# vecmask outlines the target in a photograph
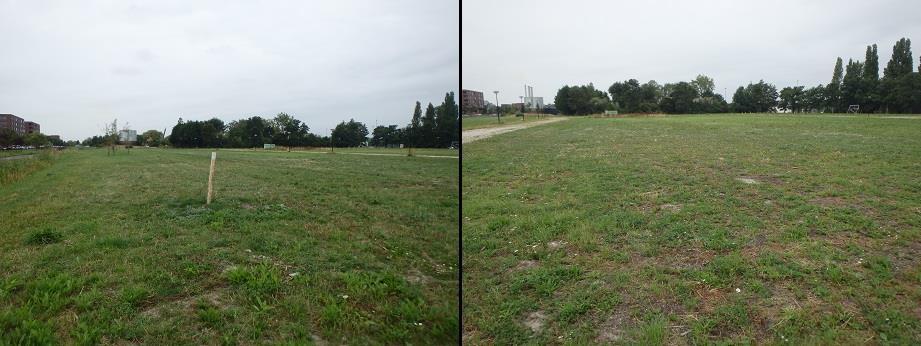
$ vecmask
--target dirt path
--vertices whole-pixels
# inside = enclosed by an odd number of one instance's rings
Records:
[[[0,158],[0,161],[5,160],[13,160],[30,158],[34,156],[34,154],[25,154],[27,155],[22,155],[12,156]]]
[[[496,127],[467,130],[462,132],[462,143],[468,143],[487,138],[501,134],[526,128],[564,120],[569,119],[566,117],[555,117],[544,120],[530,122],[511,125]]]

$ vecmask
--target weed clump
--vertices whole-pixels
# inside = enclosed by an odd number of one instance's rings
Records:
[[[62,241],[64,237],[61,233],[48,228],[45,228],[40,230],[32,232],[26,237],[25,242],[28,245],[46,245],[56,243]]]

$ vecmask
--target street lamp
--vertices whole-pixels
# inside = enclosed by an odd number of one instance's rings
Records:
[[[499,91],[493,91],[495,95],[496,99],[497,120],[498,123],[501,123],[500,112],[500,107],[498,99],[498,95]]]

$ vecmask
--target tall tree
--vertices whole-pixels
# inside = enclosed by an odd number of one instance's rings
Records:
[[[877,44],[871,46],[867,46],[865,57],[865,62],[863,68],[862,80],[864,97],[861,103],[861,110],[868,113],[874,112],[879,108],[880,100],[880,95],[879,90],[880,86],[879,79],[879,62]]]
[[[419,138],[421,147],[436,147],[436,112],[434,106],[430,103],[429,103],[422,118]]]
[[[421,144],[421,130],[422,114],[421,103],[417,100],[415,106],[411,121],[407,129],[407,138],[410,146],[416,147]]]
[[[910,39],[902,38],[894,45],[891,59],[884,70],[884,77],[892,77],[896,78],[909,73],[913,72],[913,61],[910,43],[911,43]]]
[[[843,63],[842,58],[838,57],[835,65],[832,79],[826,88],[826,99],[828,103],[828,107],[834,112],[839,112],[843,111],[841,108],[841,87],[843,76]]]
[[[458,139],[458,107],[455,101],[455,97],[454,92],[447,92],[445,96],[443,103],[437,107],[436,112],[437,147],[448,147]]]
[[[880,82],[880,93],[884,111],[891,112],[910,112],[912,103],[910,91],[914,82],[911,76],[913,69],[913,60],[910,45],[910,40],[906,38],[901,38],[894,46],[891,58],[883,72],[883,77]]]
[[[864,90],[862,81],[863,65],[860,61],[854,61],[849,59],[844,77],[842,81],[841,94],[842,105],[846,107],[853,105],[859,105],[864,98]]]

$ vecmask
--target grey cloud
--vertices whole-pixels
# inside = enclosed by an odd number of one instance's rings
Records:
[[[921,2],[904,0],[860,1],[728,0],[674,1],[584,1],[511,0],[507,1],[466,0],[463,7],[463,77],[463,87],[485,91],[500,90],[500,101],[506,103],[519,98],[525,83],[534,86],[535,96],[543,96],[549,103],[561,85],[592,83],[605,90],[612,82],[635,78],[642,81],[653,79],[661,83],[691,80],[699,73],[715,78],[717,92],[731,94],[736,87],[762,79],[782,87],[798,83],[809,86],[829,82],[836,57],[863,60],[866,45],[879,44],[881,71],[891,54],[892,46],[901,36],[921,40],[921,21],[917,20]]]
[[[0,113],[13,113],[40,123],[44,132],[78,140],[98,133],[104,123],[115,117],[138,130],[171,128],[180,115],[185,119],[205,119],[215,116],[227,121],[255,115],[270,116],[284,111],[302,120],[319,133],[325,133],[338,122],[352,118],[369,124],[407,124],[415,101],[439,103],[447,91],[456,91],[459,83],[458,2],[413,0],[388,2],[370,1],[306,2],[302,1],[228,2],[214,0],[201,2],[169,1],[142,3],[94,1],[84,2],[0,2],[0,44],[8,54],[0,54]]]

